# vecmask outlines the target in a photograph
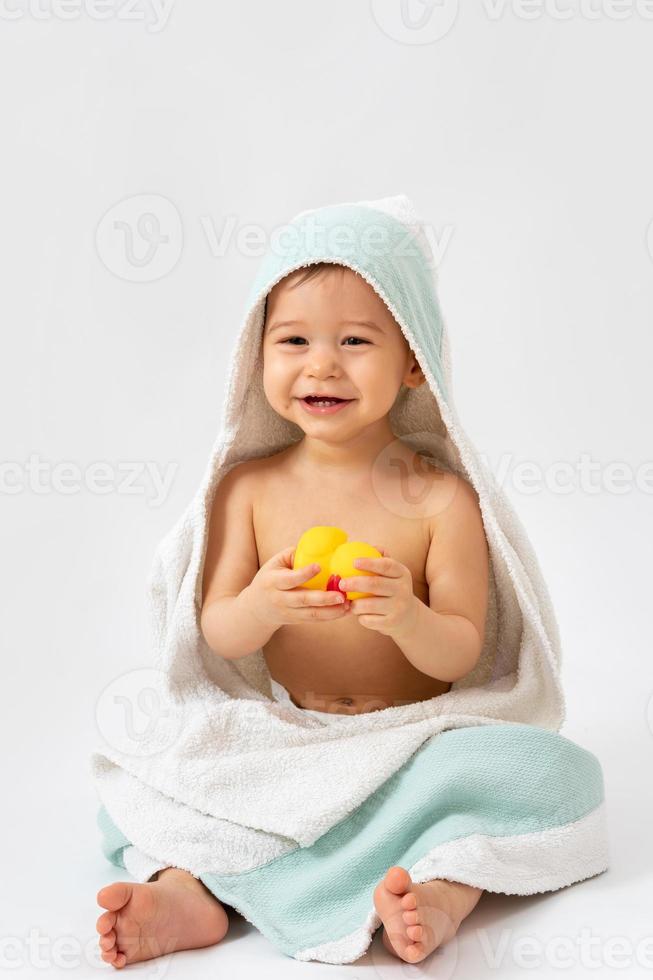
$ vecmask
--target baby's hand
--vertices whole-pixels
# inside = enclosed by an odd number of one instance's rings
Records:
[[[351,604],[340,592],[300,588],[301,583],[310,580],[319,570],[319,565],[311,565],[296,569],[292,567],[294,548],[290,547],[274,555],[260,568],[247,590],[251,597],[252,614],[267,625],[277,627],[283,625],[339,619],[348,611]]]
[[[354,599],[351,603],[351,613],[357,616],[360,625],[391,637],[399,635],[409,629],[414,621],[418,600],[413,591],[412,574],[404,564],[388,556],[384,549],[376,547],[384,556],[380,558],[370,558],[366,557],[355,559],[354,566],[374,574],[342,578],[339,583],[339,588],[346,592],[366,592],[372,594],[367,597]]]

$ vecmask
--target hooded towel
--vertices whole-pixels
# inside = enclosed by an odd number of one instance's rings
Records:
[[[372,904],[372,890],[387,867],[400,862],[417,881],[441,876],[497,891],[522,894],[557,889],[607,868],[607,845],[601,768],[594,755],[559,735],[565,710],[560,678],[560,640],[550,598],[531,544],[507,497],[463,430],[453,402],[449,341],[436,294],[436,263],[423,225],[405,194],[379,200],[335,205],[301,212],[276,236],[258,270],[232,354],[219,434],[197,493],[157,549],[148,588],[154,659],[147,684],[155,689],[158,721],[139,736],[109,737],[90,758],[101,804],[98,816],[106,856],[142,882],[168,864],[187,869],[292,957],[348,963],[364,953],[380,921]],[[282,278],[301,267],[324,261],[349,266],[374,288],[398,323],[427,380],[419,388],[402,388],[390,412],[391,430],[414,449],[470,482],[478,495],[490,556],[489,599],[483,650],[474,670],[431,700],[340,718],[336,727],[275,696],[262,650],[231,662],[210,650],[199,628],[202,576],[212,498],[221,479],[238,462],[275,453],[304,437],[301,429],[272,410],[263,391],[261,339],[267,293]]]

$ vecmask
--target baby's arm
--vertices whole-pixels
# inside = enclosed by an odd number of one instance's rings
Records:
[[[434,520],[433,532],[425,569],[425,574],[429,587],[429,606],[417,601],[417,614],[410,634],[396,640],[405,656],[421,671],[439,679],[451,682],[461,679],[475,667],[483,649],[489,585],[489,557],[482,516],[476,492],[467,481],[453,473],[448,473],[442,495],[447,504]]]
[[[252,473],[245,463],[234,466],[221,480],[216,488],[210,517],[202,587],[201,629],[208,645],[214,652],[227,659],[237,659],[256,651],[269,640],[276,628],[260,621],[252,612],[248,588],[259,568],[252,513]]]

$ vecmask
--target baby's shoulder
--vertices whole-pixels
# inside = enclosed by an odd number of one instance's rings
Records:
[[[461,475],[444,465],[424,451],[415,451],[407,447],[412,453],[412,471],[434,486],[441,486],[445,491],[455,487],[459,481],[468,482]]]
[[[270,477],[283,471],[283,452],[272,455],[245,459],[231,465],[221,482],[223,484],[222,493],[233,491],[248,498],[251,504],[254,500],[256,492],[262,485],[270,486]]]
[[[479,497],[472,483],[461,473],[442,467],[428,459],[425,466],[425,478],[428,484],[428,509],[435,523],[455,521],[476,523],[481,513]]]
[[[241,460],[231,466],[228,472],[235,478],[245,479],[249,477],[254,477],[265,470],[273,470],[281,468],[283,464],[284,451],[270,455],[249,458]]]

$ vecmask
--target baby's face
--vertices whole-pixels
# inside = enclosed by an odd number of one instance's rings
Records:
[[[336,266],[305,283],[295,285],[306,269],[299,270],[277,284],[269,293],[262,341],[264,362],[264,390],[269,403],[281,416],[298,424],[305,432],[318,438],[346,439],[387,415],[394,402],[402,381],[413,387],[425,380],[403,333],[386,306],[372,287],[360,276],[347,267]],[[309,394],[327,394],[351,400],[335,413],[320,415],[309,412],[300,399]]]

